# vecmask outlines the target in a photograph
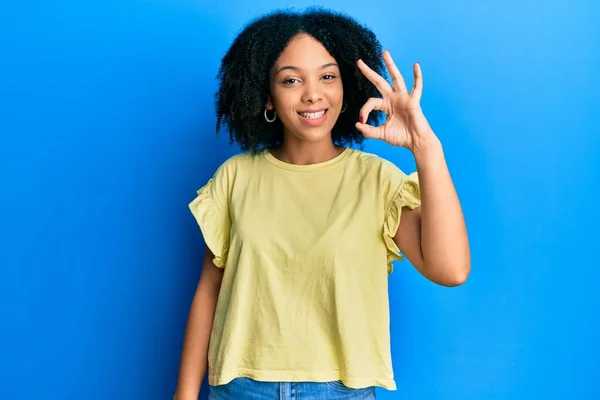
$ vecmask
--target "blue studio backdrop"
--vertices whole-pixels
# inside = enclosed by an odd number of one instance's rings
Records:
[[[309,7],[310,2],[256,0],[251,2],[174,0],[38,1],[0,1],[0,395],[0,400],[48,399],[170,399],[174,391],[187,313],[200,274],[203,249],[202,235],[186,206],[220,163],[238,151],[225,134],[215,137],[214,94],[219,63],[231,41],[249,19],[278,7]],[[599,216],[599,97],[599,3],[582,0],[484,1],[355,2],[327,0],[318,3],[350,14],[372,28],[392,54],[411,87],[413,62],[421,62],[424,76],[423,108],[442,144],[465,212],[472,249],[472,275],[462,287],[446,288],[427,281],[407,262],[397,264],[390,280],[392,347],[398,391],[377,390],[380,399],[599,399],[600,393],[596,380],[600,371],[600,300],[595,289],[600,278],[597,251]],[[414,170],[414,160],[408,151],[368,140],[365,149],[394,161],[407,172]]]

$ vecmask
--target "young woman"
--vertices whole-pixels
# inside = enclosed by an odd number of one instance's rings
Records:
[[[389,331],[388,274],[392,272],[392,261],[407,258],[423,276],[443,286],[455,286],[464,283],[470,271],[470,253],[462,211],[444,157],[442,147],[419,107],[424,82],[419,64],[414,64],[414,85],[410,92],[389,53],[383,51],[373,32],[340,13],[311,9],[304,12],[276,12],[253,21],[240,33],[221,62],[217,100],[217,132],[223,122],[243,152],[224,162],[191,202],[190,209],[199,224],[207,246],[202,273],[191,308],[184,343],[176,399],[196,399],[208,366],[211,399],[374,399],[376,386],[396,389],[392,368]],[[408,176],[389,161],[350,147],[368,137],[411,150],[418,170]],[[388,118],[378,127],[376,112],[383,112]],[[382,77],[386,66],[392,83]]]

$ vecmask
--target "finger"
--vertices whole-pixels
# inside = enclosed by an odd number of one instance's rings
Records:
[[[393,89],[387,81],[363,62],[363,61],[359,59],[357,65],[363,74],[368,80],[372,82],[382,95],[392,93]]]
[[[380,127],[374,127],[370,125],[357,122],[355,126],[365,137],[370,138],[377,139],[381,139],[383,131]]]
[[[379,98],[369,98],[365,104],[361,108],[359,113],[359,117],[360,121],[365,123],[368,119],[369,114],[374,110],[379,110],[383,111],[383,99]]]
[[[386,50],[383,54],[383,58],[385,62],[387,69],[390,74],[392,81],[394,85],[394,89],[401,92],[408,93],[406,85],[401,73],[395,64],[392,58],[390,53]]]
[[[415,63],[414,68],[414,82],[412,92],[411,94],[419,100],[421,99],[423,87],[423,81],[421,68],[419,63]]]

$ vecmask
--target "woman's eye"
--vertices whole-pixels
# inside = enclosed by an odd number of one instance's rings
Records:
[[[284,80],[283,83],[286,84],[293,84],[297,82],[297,79],[293,78],[291,78]]]
[[[335,75],[329,74],[327,74],[322,77],[326,80],[331,80],[335,78]]]

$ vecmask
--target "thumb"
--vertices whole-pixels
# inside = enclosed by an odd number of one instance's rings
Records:
[[[368,138],[379,139],[381,138],[381,129],[378,127],[374,127],[368,124],[361,123],[356,121],[355,126],[364,136]]]

